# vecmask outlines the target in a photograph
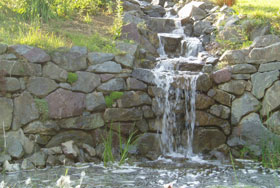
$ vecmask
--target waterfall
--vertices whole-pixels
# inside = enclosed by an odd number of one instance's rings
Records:
[[[200,74],[199,72],[182,71],[178,68],[181,62],[188,62],[189,57],[195,58],[199,52],[203,50],[202,44],[198,38],[190,37],[186,36],[180,20],[174,18],[174,20],[176,27],[171,33],[158,33],[159,43],[158,52],[160,56],[156,66],[153,70],[156,86],[162,90],[162,95],[156,97],[158,108],[162,110],[162,116],[156,117],[162,120],[162,127],[159,131],[161,140],[161,150],[164,155],[168,155],[176,153],[180,153],[187,157],[193,156],[192,142],[193,142],[196,115],[195,110],[196,82]],[[181,37],[182,38],[180,46],[181,47],[179,57],[175,57],[169,58],[164,46],[163,37],[177,38]],[[184,109],[184,127],[180,127],[178,124],[177,115],[177,110],[183,105]],[[187,141],[182,139],[183,135],[182,130],[188,132],[183,136],[187,136]]]

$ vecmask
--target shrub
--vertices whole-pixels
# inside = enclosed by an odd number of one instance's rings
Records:
[[[112,92],[109,96],[105,96],[105,102],[107,107],[112,107],[113,104],[115,100],[116,100],[122,97],[123,96],[123,92],[113,91],[115,92]]]
[[[236,4],[236,0],[215,0],[215,3],[220,6],[227,5],[228,6],[232,6]]]

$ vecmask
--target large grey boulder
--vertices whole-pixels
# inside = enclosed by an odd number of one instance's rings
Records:
[[[274,35],[270,34],[272,35],[266,35],[260,36],[255,38],[251,46],[251,47],[255,48],[259,48],[269,46],[275,43],[276,43],[280,42],[280,38],[278,36]]]
[[[160,136],[159,134],[151,133],[144,133],[139,139],[137,143],[137,153],[138,151],[139,155],[144,156],[150,159],[154,160],[158,158],[161,153]]]
[[[12,128],[14,130],[18,130],[21,126],[26,124],[30,122],[39,118],[39,112],[36,106],[36,104],[33,98],[30,93],[26,92],[23,92],[20,96],[14,99],[14,112]]]
[[[242,95],[244,93],[246,86],[246,81],[240,80],[231,80],[231,81],[218,86],[218,88],[224,91],[228,92],[232,94],[238,95]]]
[[[215,104],[216,105],[211,106],[210,111],[210,113],[214,115],[223,119],[228,119],[230,115],[231,110],[230,109],[229,107],[223,105],[219,105]]]
[[[249,59],[250,63],[259,64],[263,63],[276,61],[280,61],[280,42],[273,44],[269,46],[262,48],[256,48],[252,49],[249,55]]]
[[[85,72],[81,71],[77,71],[79,72],[76,72],[78,76],[78,80],[72,85],[72,90],[75,91],[81,91],[87,93],[91,92],[97,87],[101,84],[101,80],[99,76],[93,73]]]
[[[265,92],[265,90],[271,86],[276,80],[278,80],[279,75],[279,71],[277,70],[268,72],[260,73],[259,72],[252,75],[251,74],[252,85],[253,83],[252,93],[259,99],[260,99],[264,96]]]
[[[11,77],[7,77],[6,79],[5,77],[5,83],[6,81],[5,85],[6,87],[4,88],[3,89],[8,92],[15,92],[21,89],[21,85],[19,80],[15,78]],[[0,92],[2,89],[2,88],[0,88]]]
[[[249,53],[249,51],[245,49],[241,50],[228,50],[220,57],[220,61],[224,61],[229,63],[228,64],[232,65],[237,64],[243,64],[247,62],[246,57]]]
[[[237,65],[233,65],[232,68],[232,73],[235,74],[246,74],[253,73],[257,72],[257,70],[255,66],[248,64],[235,64]]]
[[[24,153],[24,150],[22,145],[20,141],[15,139],[8,139],[7,146],[7,151],[9,155],[17,159],[21,159],[19,158],[23,157]]]
[[[109,92],[110,91],[118,91],[125,90],[126,88],[126,84],[124,79],[122,78],[115,78],[113,79],[112,79],[100,85],[97,89],[99,91]]]
[[[0,97],[0,127],[1,125],[0,133],[3,133],[3,129],[8,130],[11,128],[13,116],[14,105],[12,99],[11,99]]]
[[[176,28],[175,23],[173,19],[157,18],[150,18],[147,22],[147,24],[150,30],[151,30],[157,33],[167,33],[171,32]]]
[[[68,71],[78,71],[83,70],[87,68],[86,54],[73,50],[72,52],[71,50],[67,52],[55,52],[51,55],[52,57],[52,61],[60,67]]]
[[[119,107],[123,108],[134,107],[142,105],[151,105],[152,103],[152,101],[150,97],[147,93],[139,91],[127,91],[129,92],[124,92],[123,96],[119,99],[117,100],[118,106]]]
[[[145,82],[149,84],[155,84],[155,76],[153,72],[151,70],[139,68],[135,68],[137,69],[134,69],[132,73],[132,77],[136,78],[137,79]]]
[[[143,115],[143,114],[142,110],[135,108],[107,108],[104,114],[104,118],[106,122],[124,121],[130,121],[141,120]]]
[[[25,45],[15,45],[10,47],[17,55],[25,57],[30,63],[43,63],[49,61],[50,61],[50,56],[45,52],[42,49]]]
[[[40,64],[37,64],[29,63],[25,61],[14,61],[0,60],[1,66],[1,70],[5,71],[8,75],[15,76],[41,76],[42,74],[42,69]]]
[[[107,61],[112,61],[114,59],[115,55],[110,53],[93,52],[92,52],[88,54],[88,58],[89,62],[90,65],[94,65],[103,63]]]
[[[104,126],[104,121],[101,113],[94,113],[96,114],[85,115],[77,117],[65,119],[59,121],[59,126],[63,129],[76,129],[87,130],[91,130]]]
[[[277,70],[280,70],[280,62],[273,62],[269,63],[261,64],[258,71],[261,72],[265,72]]]
[[[158,5],[149,5],[147,6],[146,6],[142,8],[143,12],[147,14],[148,16],[153,17],[162,17],[164,16],[166,12],[164,8],[162,6]]]
[[[11,142],[12,144],[13,140],[15,140],[19,141],[22,146],[24,150],[24,153],[28,155],[28,154],[32,154],[34,150],[35,146],[35,143],[25,136],[23,131],[24,130],[20,129],[17,131],[9,131],[6,135],[6,139],[7,143]]]
[[[277,81],[267,90],[262,103],[261,115],[264,116],[270,115],[269,114],[269,113],[280,106],[280,99],[279,101],[280,95],[280,81]]]
[[[233,101],[234,96],[222,90],[216,89],[211,89],[213,90],[209,90],[208,95],[209,96],[211,97],[216,101],[222,104],[230,107],[231,105],[232,99]]]
[[[184,7],[179,10],[178,15],[179,17],[183,19],[190,18],[194,19],[195,20],[200,20],[206,17],[207,13],[203,10],[200,8],[198,8],[196,4],[192,2],[187,4]]]
[[[147,89],[147,85],[141,81],[140,81],[137,79],[130,77],[126,79],[126,81],[128,89],[133,90],[145,90]]]
[[[27,90],[31,93],[39,97],[42,97],[47,95],[51,92],[55,90],[58,86],[55,81],[52,80],[48,78],[42,77],[31,77],[27,85]]]
[[[135,55],[136,55],[138,49],[138,45],[136,44],[121,43],[117,43],[116,48],[120,50],[121,51],[125,52],[125,54],[115,56],[115,61],[120,64],[126,67],[132,68],[134,64]]]
[[[33,134],[50,135],[56,135],[59,130],[59,128],[57,124],[53,121],[49,121],[42,123],[44,122],[37,121],[35,121],[28,124],[28,125],[23,128],[24,133],[27,134]]]
[[[86,109],[90,111],[98,111],[105,110],[106,106],[105,99],[102,92],[92,92],[94,93],[87,94],[86,97],[86,102],[85,100],[86,105]]]
[[[60,88],[46,97],[46,99],[48,103],[48,107],[49,117],[57,119],[69,117],[81,115],[82,114],[84,109],[85,109],[85,94],[81,93],[73,92],[63,89]]]
[[[55,64],[51,62],[48,62],[43,68],[43,74],[44,76],[49,78],[55,80],[59,81],[64,82],[67,80],[67,75],[68,77],[67,71],[66,71]]]
[[[247,114],[258,111],[261,107],[261,105],[259,101],[250,93],[249,92],[245,92],[241,97],[236,99],[232,102],[232,106],[231,111],[232,111],[231,116],[231,122],[233,125],[237,125],[242,117]]]
[[[211,22],[207,21],[198,21],[194,23],[193,29],[194,35],[198,37],[203,34],[209,34],[215,29],[212,25]]]
[[[212,150],[225,143],[226,141],[226,137],[223,132],[216,128],[197,128],[194,133],[193,148],[193,152],[195,153],[199,153],[208,152]]]
[[[228,139],[227,144],[232,147],[237,146],[241,146],[249,148],[250,151],[256,156],[260,156],[262,151],[261,148],[263,143],[273,137],[280,141],[279,137],[276,137],[264,127],[260,119],[259,115],[255,113],[251,113],[243,118],[237,127],[234,127],[231,135]]]
[[[221,128],[226,135],[229,135],[231,130],[231,128],[229,122],[223,119],[218,118],[206,112],[202,111],[196,111],[196,125],[198,126],[205,127],[209,127],[216,126]]]
[[[99,64],[90,66],[87,70],[87,71],[97,73],[120,73],[122,70],[121,66],[118,64],[112,61],[106,61],[106,62]]]

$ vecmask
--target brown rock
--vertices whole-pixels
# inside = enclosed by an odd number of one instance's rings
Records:
[[[215,103],[213,99],[204,94],[197,94],[196,97],[196,109],[206,109],[208,108]]]
[[[200,111],[196,111],[196,121],[198,126],[216,126],[222,128],[224,132],[226,135],[230,134],[230,130],[231,130],[229,122],[225,120],[217,118],[212,115],[207,113],[208,112]]]
[[[46,97],[47,103],[48,101],[49,116],[50,118],[54,118],[58,119],[68,117],[76,116],[81,115],[85,107],[85,95],[86,94],[73,92],[66,90],[60,88]]]
[[[220,70],[219,70],[215,72],[212,75],[212,79],[213,77],[214,82],[218,84],[226,82],[230,80],[231,80],[231,70],[229,68],[225,68]]]

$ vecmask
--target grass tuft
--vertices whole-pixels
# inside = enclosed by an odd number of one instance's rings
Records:
[[[77,73],[68,72],[67,81],[68,83],[72,84],[78,80],[78,76]]]

